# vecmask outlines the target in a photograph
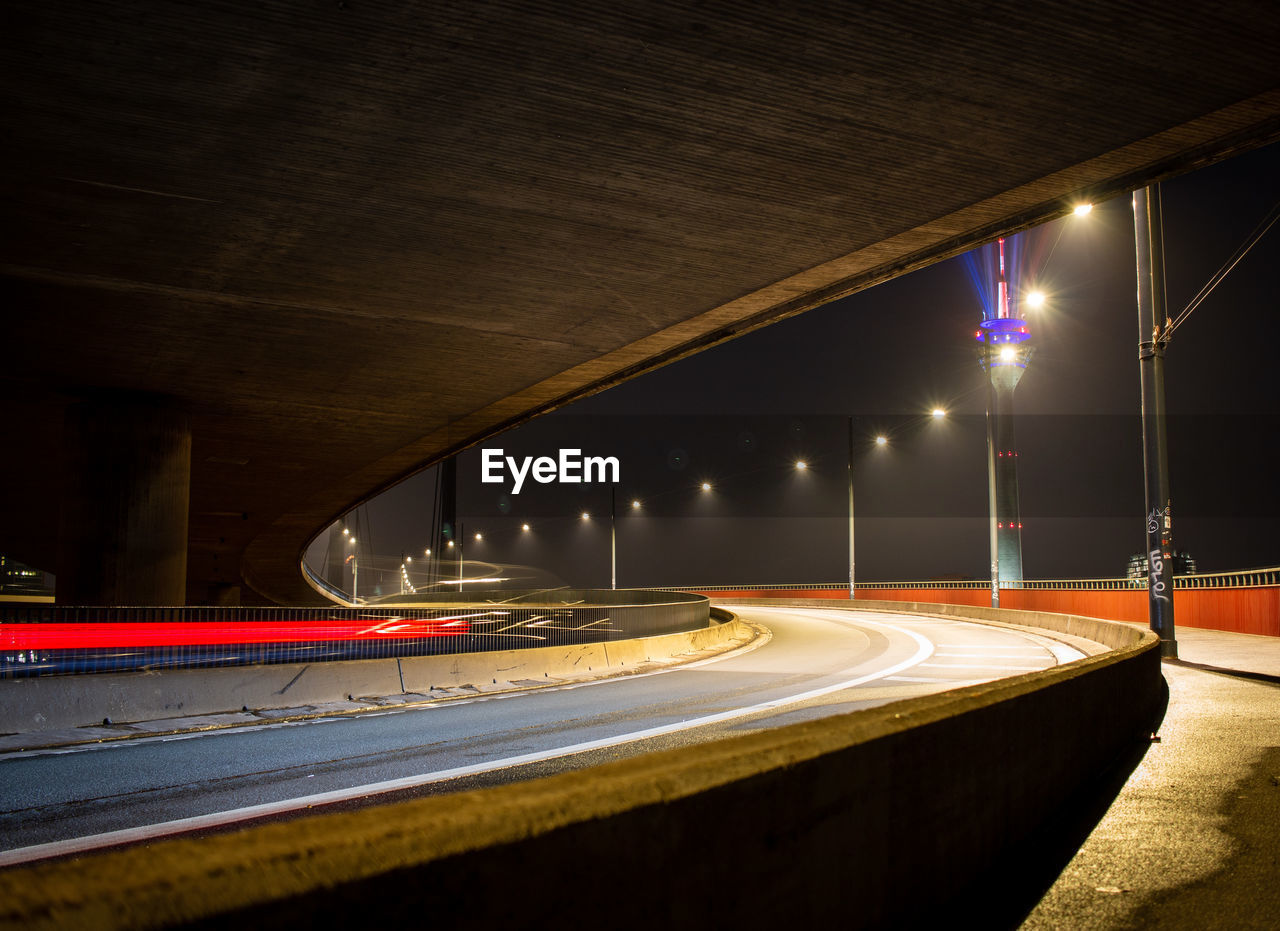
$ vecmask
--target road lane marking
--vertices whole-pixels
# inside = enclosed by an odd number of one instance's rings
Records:
[[[950,690],[968,683],[975,684],[992,681],[988,678],[984,678],[961,680],[948,679],[935,676],[929,677],[891,676],[886,677],[886,681],[891,681],[921,684],[946,685]]]
[[[1028,671],[1036,671],[1050,668],[1054,666],[1042,666],[1008,665],[993,663],[921,663],[919,666],[948,669],[998,669]]]
[[[1010,653],[992,652],[970,653],[939,653],[933,654],[937,657],[944,657],[974,659],[1027,659],[1031,657],[1026,653]],[[1035,650],[1033,655],[1042,656],[1049,651],[1043,650]]]
[[[859,617],[858,623],[888,629],[904,635],[916,643],[917,648],[911,657],[885,669],[793,695],[749,706],[619,735],[433,772],[216,813],[4,851],[0,853],[0,867],[59,856],[72,855],[116,845],[148,841],[170,835],[220,827],[231,824],[430,784],[482,773],[584,753],[732,720],[806,701],[886,677],[923,663],[934,651],[934,645],[922,635],[908,629]]]
[[[993,649],[1011,652],[1042,652],[1042,648],[1036,647],[1003,646],[987,643],[985,644],[938,644],[938,649]]]

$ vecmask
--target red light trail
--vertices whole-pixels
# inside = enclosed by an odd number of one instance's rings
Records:
[[[0,650],[31,650],[203,646],[340,641],[365,642],[451,637],[471,632],[470,618],[482,616],[470,614],[436,618],[371,618],[356,622],[319,619],[295,622],[147,622],[127,623],[107,622],[0,624]]]

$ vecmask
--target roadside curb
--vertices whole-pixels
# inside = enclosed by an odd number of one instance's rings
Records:
[[[727,620],[696,631],[578,646],[381,660],[197,670],[183,670],[0,681],[0,754],[266,725],[281,725],[319,718],[389,711],[651,673],[756,648],[768,640],[768,630],[731,616]]]

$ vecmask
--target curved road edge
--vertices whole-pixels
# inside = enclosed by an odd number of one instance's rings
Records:
[[[770,635],[767,629],[722,610],[710,626],[693,631],[601,643],[478,653],[368,660],[0,680],[0,753],[43,747],[118,740],[366,712],[627,676],[648,674],[718,659],[765,645]]]
[[[202,839],[185,838],[104,854],[91,860],[56,862],[0,873],[0,923],[56,921],[114,927],[209,921],[220,926],[350,919],[368,923],[427,913],[437,922],[536,926],[606,915],[614,927],[770,926],[828,921],[860,927],[917,924],[923,919],[972,917],[1002,899],[1022,856],[1035,849],[1062,812],[1141,751],[1162,716],[1166,695],[1157,639],[1152,633],[1102,621],[1093,630],[1111,650],[1062,666],[860,711],[642,756],[528,782],[428,798],[360,812],[331,814]],[[720,896],[708,888],[707,863],[731,870],[736,885],[762,894]],[[1050,615],[1043,630],[1056,630],[1063,617]]]

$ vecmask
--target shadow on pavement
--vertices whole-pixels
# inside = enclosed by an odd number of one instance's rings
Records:
[[[1031,832],[1023,842],[1010,848],[1000,862],[994,864],[985,879],[978,879],[964,894],[947,902],[923,921],[943,926],[957,922],[987,929],[1017,929],[1049,889],[1105,814],[1154,741],[1168,706],[1169,691],[1167,681],[1163,686],[1163,698],[1150,733],[1135,741],[1129,751],[1063,803],[1053,817]]]
[[[1200,663],[1191,662],[1179,659],[1178,660],[1166,659],[1164,662],[1183,667],[1194,669],[1211,673],[1252,680],[1275,685],[1280,685],[1280,676],[1263,673],[1226,668]]]

